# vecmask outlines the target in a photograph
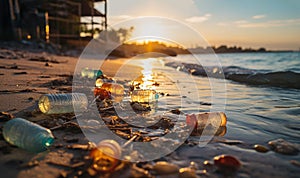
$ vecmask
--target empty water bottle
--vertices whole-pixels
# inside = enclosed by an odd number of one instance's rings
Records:
[[[98,144],[96,148],[92,149],[90,153],[90,156],[93,160],[93,164],[92,166],[95,170],[100,171],[106,172],[111,171],[117,166],[122,153],[121,152],[121,148],[119,144],[116,141],[112,140],[103,140]]]
[[[87,108],[88,104],[88,100],[86,95],[82,93],[69,93],[67,94],[46,94],[40,97],[38,104],[40,111],[46,114],[55,114],[70,113],[74,111],[75,110],[79,112],[85,111]]]
[[[101,89],[103,89],[110,92],[110,93],[112,97],[115,101],[119,102],[123,99],[124,93],[124,87],[122,85],[115,83],[103,83],[101,87]]]
[[[157,101],[158,97],[159,97],[158,92],[157,94],[155,90],[147,89],[140,89],[136,90],[133,90],[131,94],[131,101],[133,102],[146,103],[150,103],[156,101]]]
[[[203,130],[206,126],[210,126],[217,129],[221,127],[225,127],[227,122],[227,118],[224,112],[209,112],[207,113],[202,113],[186,115],[186,121],[187,125],[193,127],[194,130]]]
[[[97,78],[103,75],[103,72],[100,70],[85,68],[83,70],[82,68],[81,75],[83,77],[85,77],[93,79]]]
[[[21,118],[15,118],[5,123],[3,127],[3,136],[6,141],[11,144],[27,150],[31,152],[41,152],[47,150],[48,147],[53,143],[54,139],[54,138],[50,130],[41,126]]]

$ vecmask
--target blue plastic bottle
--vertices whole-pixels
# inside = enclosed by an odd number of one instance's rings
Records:
[[[31,152],[36,152],[36,153],[44,151],[46,151],[49,146],[53,143],[54,139],[54,138],[50,130],[41,126],[24,119],[20,118],[15,118],[5,123],[3,127],[3,136],[6,141],[11,144],[19,147]]]

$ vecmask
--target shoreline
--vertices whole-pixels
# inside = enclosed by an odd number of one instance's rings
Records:
[[[41,52],[33,53],[22,50],[4,50],[9,52],[4,52],[5,58],[0,59],[0,78],[1,82],[0,89],[0,96],[2,101],[0,105],[0,111],[9,113],[17,117],[21,117],[31,120],[49,128],[58,126],[69,121],[73,123],[61,128],[53,131],[56,140],[54,145],[46,152],[38,154],[33,154],[8,144],[1,136],[0,141],[1,156],[0,163],[0,169],[3,173],[3,177],[64,177],[72,176],[89,177],[89,173],[85,172],[87,170],[88,162],[85,158],[89,153],[87,146],[89,141],[82,132],[76,121],[71,119],[74,114],[58,115],[45,115],[36,111],[36,104],[41,94],[64,92],[72,92],[72,79],[75,67],[78,59],[74,57],[59,56]],[[127,165],[120,171],[113,172],[110,177],[119,176],[136,176],[140,175],[147,176],[146,171],[153,173],[153,170],[147,168],[147,166],[153,166],[159,161],[165,161],[178,167],[182,168],[189,167],[191,163],[195,161],[198,173],[197,176],[218,177],[225,175],[217,171],[212,167],[208,167],[204,164],[205,160],[212,164],[213,157],[222,154],[235,155],[242,163],[242,167],[232,176],[241,177],[295,177],[300,173],[299,162],[299,155],[282,155],[270,150],[266,153],[257,152],[253,149],[253,145],[246,140],[235,140],[230,137],[215,137],[209,144],[204,147],[198,147],[199,137],[190,137],[187,141],[172,153],[157,160],[139,164],[131,163]],[[109,76],[116,73],[127,59],[115,59],[105,61],[102,71]],[[140,69],[135,66],[129,66],[128,73],[139,73]],[[2,127],[6,120],[11,119],[7,114],[1,118],[0,126]],[[229,117],[229,129],[237,125]],[[267,143],[259,143],[266,147]],[[156,172],[155,176],[163,176]],[[128,81],[121,81],[125,83]],[[203,170],[207,171],[205,174]]]

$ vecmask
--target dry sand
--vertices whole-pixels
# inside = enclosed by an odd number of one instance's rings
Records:
[[[49,128],[58,126],[72,118],[72,114],[53,116],[44,115],[36,111],[36,103],[41,95],[47,93],[68,92],[72,92],[72,77],[78,58],[74,57],[59,56],[41,52],[37,53],[13,49],[7,50],[1,48],[0,71],[0,111],[9,113],[16,117],[21,117],[38,123]],[[82,133],[75,120],[74,124],[70,124],[60,129],[54,130],[55,142],[49,151],[37,154],[31,153],[9,145],[1,135],[0,142],[0,167],[1,177],[5,178],[20,177],[24,178],[35,177],[89,177],[91,173],[88,172],[89,160],[85,157],[90,153],[86,148],[89,142]],[[213,157],[220,154],[227,154],[234,155],[239,158],[242,163],[242,167],[237,173],[229,176],[238,177],[282,177],[287,176],[292,177],[299,172],[299,161],[293,161],[294,167],[289,164],[287,159],[286,163],[282,163],[282,160],[272,154],[264,153],[258,153],[253,150],[252,146],[240,141],[228,140],[216,137],[208,146],[201,148],[197,147],[195,142],[191,139],[173,153],[159,160],[170,162],[180,167],[188,167],[191,161],[196,162],[197,176],[220,177],[225,176],[209,164],[204,166],[203,162],[209,159],[211,163]],[[126,164],[121,171],[118,171],[110,175],[98,174],[97,177],[128,177],[132,176],[141,177],[149,176],[147,166],[155,164],[153,161],[148,163],[130,164]],[[102,67],[104,73],[108,75],[115,74],[124,61],[124,59],[107,61]],[[1,114],[0,126],[1,128],[9,116]],[[134,73],[139,73],[139,68],[133,67],[127,72]],[[150,176],[161,174],[163,171],[159,170]],[[196,174],[181,175],[181,176],[189,177]],[[170,165],[166,169],[170,170],[174,168]],[[172,177],[178,177],[178,173],[171,176]],[[171,177],[169,176],[160,176],[161,177]],[[262,155],[268,155],[263,158]]]

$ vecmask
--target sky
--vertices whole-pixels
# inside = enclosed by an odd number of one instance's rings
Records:
[[[108,23],[110,27],[114,28],[136,26],[132,34],[133,38],[143,36],[156,36],[164,38],[168,40],[180,43],[183,47],[193,47],[197,45],[203,45],[203,40],[207,41],[207,45],[216,46],[225,45],[257,48],[262,47],[273,50],[299,50],[300,46],[300,0],[108,0]],[[96,8],[102,12],[103,7],[102,3],[97,3]],[[152,18],[144,18],[148,16],[156,16]],[[161,31],[165,31],[163,35]]]

